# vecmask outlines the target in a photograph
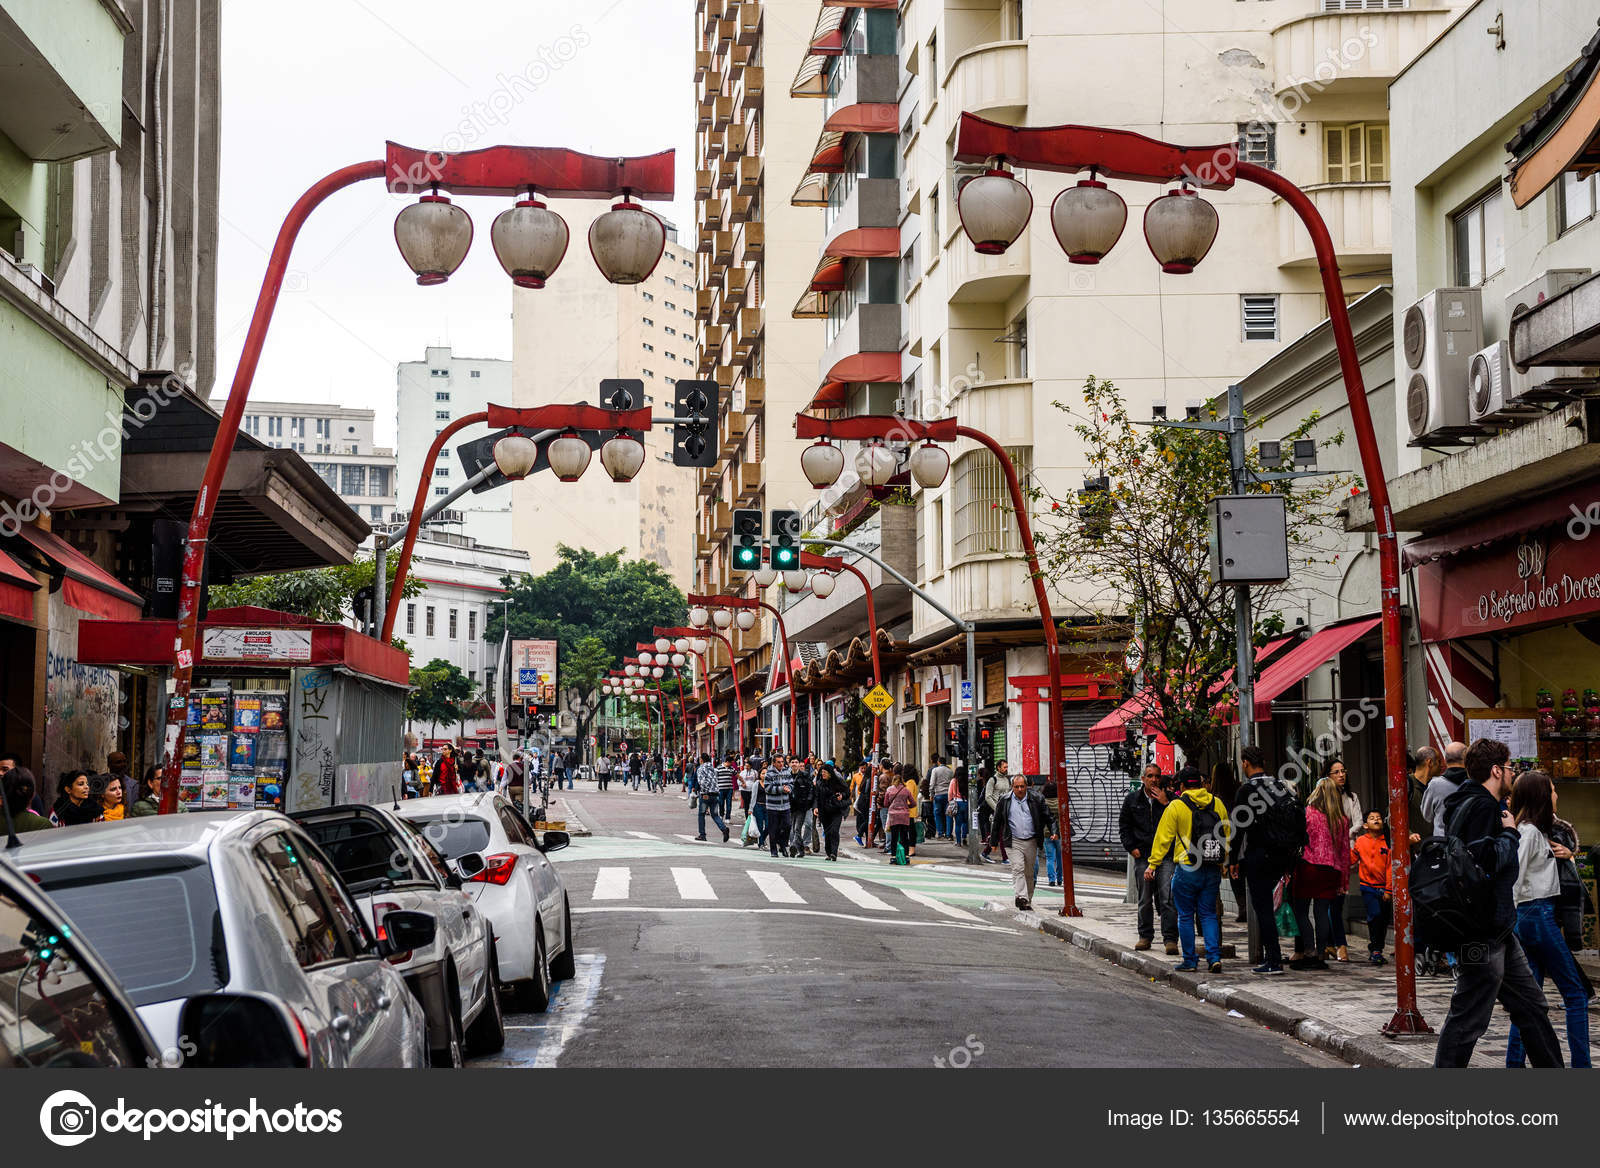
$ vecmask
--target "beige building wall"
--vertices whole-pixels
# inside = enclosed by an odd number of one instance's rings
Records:
[[[602,201],[557,201],[551,204],[567,221],[572,238],[565,259],[546,289],[513,291],[513,400],[517,406],[579,402],[598,404],[601,379],[639,378],[656,417],[671,415],[675,381],[695,377],[695,253],[670,239],[660,262],[646,283],[621,287],[606,282],[587,253],[587,233],[590,223],[610,205]],[[564,484],[543,473],[512,487],[514,546],[527,551],[535,575],[554,567],[559,543],[605,554],[620,549],[629,557],[647,559],[660,565],[682,589],[692,582],[694,472],[671,465],[671,429],[659,426],[646,434],[647,459],[632,484],[613,483],[595,456],[580,482]]]

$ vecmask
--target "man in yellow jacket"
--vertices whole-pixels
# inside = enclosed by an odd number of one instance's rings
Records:
[[[1221,973],[1221,942],[1218,903],[1220,884],[1227,862],[1231,829],[1226,806],[1204,787],[1200,770],[1186,765],[1179,774],[1180,794],[1169,803],[1160,820],[1143,878],[1154,880],[1162,862],[1170,851],[1178,867],[1173,877],[1173,898],[1177,911],[1182,960],[1175,971],[1193,972],[1198,970],[1194,938],[1194,920],[1198,910],[1210,973]]]

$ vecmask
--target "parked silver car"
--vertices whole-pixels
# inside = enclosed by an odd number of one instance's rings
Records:
[[[216,1033],[238,1033],[234,1023],[255,1008],[287,1014],[305,1054],[289,1064],[323,1067],[419,1067],[427,1065],[427,1026],[423,1009],[389,958],[434,943],[436,922],[429,914],[402,912],[385,919],[389,937],[381,943],[372,936],[356,903],[320,849],[298,824],[277,812],[253,811],[158,816],[29,833],[9,857],[50,895],[109,965],[161,1049],[183,1053],[207,1047]]]

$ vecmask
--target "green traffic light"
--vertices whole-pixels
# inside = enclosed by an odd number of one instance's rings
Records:
[[[792,546],[777,546],[772,549],[772,559],[773,567],[781,571],[793,570],[799,568],[799,558],[798,549]]]

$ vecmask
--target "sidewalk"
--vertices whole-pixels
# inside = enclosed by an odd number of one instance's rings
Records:
[[[1154,949],[1137,953],[1133,948],[1137,938],[1136,907],[1080,899],[1083,917],[1067,919],[1053,913],[1018,912],[1007,899],[988,902],[984,910],[1031,926],[1133,972],[1297,1038],[1354,1065],[1405,1068],[1431,1067],[1436,1038],[1432,1035],[1394,1039],[1383,1038],[1380,1030],[1392,1017],[1395,1000],[1394,965],[1375,967],[1366,963],[1365,940],[1353,936],[1349,964],[1332,963],[1328,972],[1293,972],[1267,977],[1251,975],[1246,960],[1225,961],[1223,974],[1173,972],[1178,959],[1164,955],[1159,938]],[[1423,1019],[1436,1031],[1444,1023],[1453,984],[1448,977],[1418,978],[1417,999]],[[1509,1018],[1499,1009],[1488,1031],[1476,1046],[1473,1067],[1503,1067]],[[1234,943],[1242,956],[1247,950],[1246,929],[1228,919],[1223,924],[1223,944]],[[1564,1029],[1558,1003],[1550,1016],[1565,1049]]]
[[[573,838],[590,836],[593,832],[573,812],[563,797],[552,792],[549,799],[547,814],[551,822],[565,822],[565,831]]]

